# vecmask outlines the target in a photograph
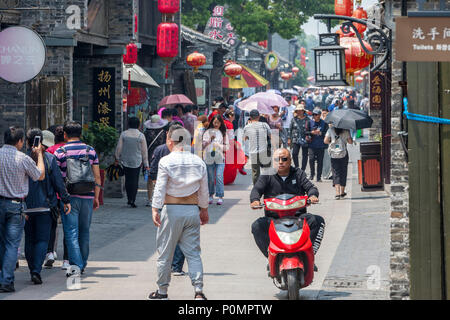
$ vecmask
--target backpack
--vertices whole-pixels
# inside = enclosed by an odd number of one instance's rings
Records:
[[[92,168],[89,158],[88,151],[89,153],[89,146],[86,146],[86,153],[83,157],[78,159],[74,158],[68,158],[66,148],[62,147],[61,148],[66,157],[66,176],[65,180],[68,193],[72,195],[81,195],[89,193],[93,191],[95,187],[95,179]]]
[[[335,159],[339,159],[343,158],[347,155],[347,151],[345,145],[345,143],[340,135],[336,135],[335,131],[331,128],[330,127],[331,140],[330,147],[329,145],[328,151],[331,158]]]

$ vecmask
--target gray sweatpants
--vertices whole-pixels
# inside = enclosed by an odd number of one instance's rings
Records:
[[[156,239],[159,256],[157,263],[158,278],[157,279],[158,291],[162,294],[166,294],[171,278],[171,268],[174,252],[177,244],[179,244],[181,250],[185,256],[187,261],[190,278],[196,292],[201,292],[203,288],[203,269],[201,257],[200,240],[200,226],[199,207],[192,205],[165,205],[161,212],[161,224],[157,231]]]

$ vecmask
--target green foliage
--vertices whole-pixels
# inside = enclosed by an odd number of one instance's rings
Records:
[[[93,147],[98,155],[101,162],[104,158],[112,154],[116,146],[119,136],[115,128],[96,122],[90,122],[88,129],[83,129],[82,138],[83,142]]]
[[[196,30],[203,32],[210,16],[212,10],[215,5],[228,5],[229,7],[226,13],[226,18],[230,20],[235,29],[236,33],[242,37],[246,37],[248,41],[257,42],[267,40],[269,34],[278,33],[282,37],[286,39],[290,39],[302,32],[301,27],[313,15],[319,13],[334,13],[334,0],[215,0],[182,0],[182,23],[187,26]]]

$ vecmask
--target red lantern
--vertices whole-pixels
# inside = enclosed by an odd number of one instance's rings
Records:
[[[335,0],[335,13],[336,15],[347,16],[351,17],[353,13],[353,0]]]
[[[175,23],[164,22],[166,23],[160,23],[157,28],[157,55],[166,60],[170,60],[178,55],[179,30],[178,25]]]
[[[268,40],[264,40],[266,41],[262,41],[258,42],[258,45],[262,47],[267,48],[268,44]]]
[[[138,49],[136,44],[135,43],[131,43],[126,46],[126,53],[127,54],[123,55],[123,63],[126,65],[133,65],[137,63],[138,55]]]
[[[361,46],[359,40],[355,37],[344,37],[340,39],[340,45],[346,48],[345,52],[346,68],[346,73],[352,74],[356,71],[363,69],[369,66],[373,60],[373,56],[366,53]],[[367,42],[363,41],[364,45],[368,50],[372,51],[372,48]]]
[[[178,0],[158,0],[158,10],[163,14],[174,14],[179,11],[180,7],[180,1]]]
[[[293,74],[291,73],[287,73],[281,72],[283,73],[280,73],[281,78],[286,81],[290,80],[293,76]]]
[[[301,70],[297,67],[293,67],[292,70],[293,74],[295,74],[295,75]]]
[[[305,55],[306,53],[306,49],[303,47],[301,47],[300,51],[302,55]]]
[[[195,52],[187,56],[186,61],[188,65],[194,68],[194,72],[198,72],[198,68],[202,66],[206,63],[206,57],[202,54],[195,51]]]
[[[243,70],[242,66],[233,62],[231,63],[227,63],[224,68],[224,71],[226,75],[233,78],[238,76],[241,75],[241,74]]]
[[[352,17],[363,20],[368,18],[367,12],[361,7],[358,7],[353,13]],[[354,23],[355,26],[358,31],[358,33],[363,34],[367,28],[367,26],[363,24],[358,23]]]

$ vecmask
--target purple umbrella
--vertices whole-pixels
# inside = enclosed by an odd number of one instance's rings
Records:
[[[184,106],[188,105],[192,105],[194,104],[189,98],[182,94],[173,94],[175,95],[170,95],[163,98],[159,104],[158,107],[163,107],[161,106],[168,107],[172,107],[178,104],[180,104]]]
[[[289,105],[285,99],[281,96],[277,94],[269,92],[261,92],[254,95],[249,98],[242,101],[237,105],[241,110],[250,111],[256,109],[262,114],[273,114],[274,112],[272,108],[274,106],[283,107]]]

